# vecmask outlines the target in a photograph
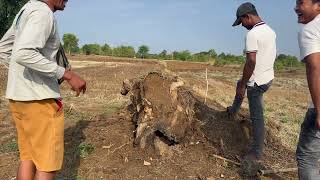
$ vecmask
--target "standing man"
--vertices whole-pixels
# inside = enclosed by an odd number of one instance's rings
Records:
[[[304,180],[319,180],[320,178],[319,170],[320,148],[320,72],[320,4],[320,0],[296,0],[296,4],[295,11],[298,16],[298,23],[304,24],[299,34],[300,58],[306,65],[306,72],[309,90],[311,95],[312,101],[306,114],[304,121],[301,126],[301,130],[296,153],[297,157],[299,179]]]
[[[259,160],[262,158],[265,132],[265,127],[263,111],[263,94],[267,91],[271,84],[274,77],[274,63],[276,56],[276,34],[269,26],[262,21],[258,14],[254,5],[250,3],[245,3],[240,5],[236,14],[237,18],[233,25],[234,26],[242,24],[242,26],[249,30],[246,36],[245,43],[246,62],[243,70],[243,74],[237,85],[235,99],[233,105],[227,109],[228,114],[232,116],[238,112],[244,97],[247,89],[247,93],[249,104],[250,116],[253,126],[253,142],[250,152],[244,157],[253,160]]]
[[[66,80],[73,90],[76,91],[77,96],[86,90],[86,82],[73,72],[57,65],[56,57],[60,44],[60,39],[58,34],[57,23],[53,13],[59,10],[64,10],[67,0],[30,0],[20,11],[17,15],[11,27],[4,36],[0,42],[0,57],[9,63],[9,69],[6,96],[9,100],[10,109],[17,129],[19,150],[20,154],[20,163],[17,175],[17,180],[31,180],[33,179],[50,180],[54,179],[55,172],[61,169],[63,161],[64,147],[64,116],[59,88],[58,79]]]

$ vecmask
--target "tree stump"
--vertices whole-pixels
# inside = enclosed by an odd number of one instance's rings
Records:
[[[196,124],[195,118],[196,114],[200,109],[204,110],[207,108],[198,107],[204,104],[194,97],[194,95],[184,86],[184,82],[180,79],[178,77],[158,72],[152,72],[141,78],[125,80],[120,94],[125,95],[130,94],[131,105],[129,107],[132,114],[132,119],[136,126],[134,145],[143,149],[152,146],[159,150],[160,154],[165,152],[164,145],[168,146],[185,142],[187,143],[195,130]],[[160,139],[163,142],[159,142]]]

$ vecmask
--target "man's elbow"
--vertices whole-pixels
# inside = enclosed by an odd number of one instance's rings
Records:
[[[32,54],[33,54],[31,49],[21,49],[17,50],[12,53],[11,60],[17,63],[17,64],[24,65],[25,65],[32,56]]]
[[[3,64],[8,65],[10,60],[9,58],[11,58],[8,56],[11,56],[4,53],[0,53],[0,64]]]

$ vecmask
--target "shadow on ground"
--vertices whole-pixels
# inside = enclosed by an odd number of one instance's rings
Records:
[[[81,144],[81,143],[85,141],[84,129],[88,126],[89,122],[87,121],[80,121],[76,123],[76,125],[69,128],[65,130],[65,149],[64,160],[63,164],[62,171],[57,174],[57,179],[70,180],[76,180],[78,175],[78,169],[80,165],[80,158],[81,153],[79,148]]]

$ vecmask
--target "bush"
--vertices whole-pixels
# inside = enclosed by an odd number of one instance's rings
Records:
[[[131,46],[120,46],[113,49],[113,56],[119,57],[123,57],[134,58],[136,53],[135,52],[134,48]]]
[[[221,53],[217,58],[215,62],[215,65],[220,66],[226,65],[229,64],[235,64],[240,65],[245,63],[245,57],[243,56],[238,56],[230,54]]]
[[[275,61],[275,69],[278,70],[293,68],[299,68],[304,67],[304,64],[298,60],[295,56],[286,55],[282,54],[278,55]]]
[[[101,54],[101,48],[99,44],[87,44],[82,47],[82,52],[86,55],[92,55],[90,54],[99,55]]]

